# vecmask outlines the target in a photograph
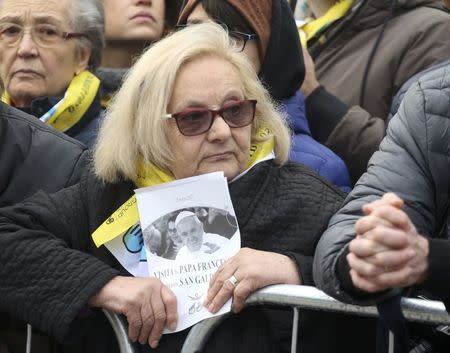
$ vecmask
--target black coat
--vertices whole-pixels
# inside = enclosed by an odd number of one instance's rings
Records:
[[[82,168],[86,163],[88,158],[85,147],[80,143],[57,131],[35,118],[5,104],[0,102],[0,207],[14,204],[30,196],[40,189],[50,192],[55,192],[78,182]]]
[[[12,205],[29,197],[39,190],[43,190],[47,192],[55,192],[78,182],[83,168],[88,162],[87,148],[79,142],[43,123],[34,117],[0,102],[0,207]],[[10,342],[17,342],[21,349],[25,346],[25,331],[26,325],[13,320],[4,312],[0,312],[0,330],[7,329],[15,331],[13,336],[10,330],[7,338],[15,338]],[[0,256],[1,263],[4,256]],[[22,341],[17,337],[23,337]],[[35,342],[37,337],[35,332]]]
[[[0,210],[0,247],[2,251],[0,277],[4,285],[0,286],[0,307],[29,322],[66,343],[75,336],[80,349],[72,351],[83,351],[80,346],[94,345],[97,352],[110,350],[115,344],[112,339],[112,331],[104,328],[91,315],[91,320],[85,319],[86,305],[89,299],[112,278],[125,271],[104,246],[96,248],[90,235],[112,212],[132,195],[134,185],[128,182],[116,184],[103,184],[90,173],[86,173],[78,184],[54,194],[39,193],[22,204]],[[304,284],[312,285],[312,260],[316,245],[331,216],[339,207],[343,199],[342,192],[302,166],[292,163],[280,168],[270,161],[259,164],[243,177],[229,186],[231,197],[240,228],[242,246],[282,253],[292,257],[296,261]],[[158,351],[173,351],[173,341],[181,342],[187,332],[163,336]],[[88,335],[83,340],[77,338],[84,330],[89,331],[89,323],[95,323],[97,340]],[[260,334],[254,332],[257,320],[246,328],[253,330],[254,339],[260,339]],[[229,352],[229,346],[223,345],[222,349]],[[248,344],[253,341],[241,335]]]

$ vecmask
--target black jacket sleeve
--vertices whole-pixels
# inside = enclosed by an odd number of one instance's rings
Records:
[[[450,265],[448,265],[448,257],[450,253],[450,241],[447,239],[429,239],[429,263],[428,274],[422,286],[436,297],[442,299],[444,302],[448,311],[450,312]]]
[[[320,86],[314,90],[305,100],[306,115],[311,129],[312,135],[322,144],[326,143],[330,135],[345,115],[349,109],[349,107],[337,97],[329,93],[324,86]]]
[[[95,257],[85,252],[90,241],[89,220],[86,210],[85,197],[90,191],[83,181],[71,187],[50,195],[40,192],[18,205],[0,209],[0,284],[0,308],[40,329],[62,341],[69,333],[70,329],[81,316],[90,298],[111,279],[119,273]]]

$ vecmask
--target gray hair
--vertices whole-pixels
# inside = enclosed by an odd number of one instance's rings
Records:
[[[94,71],[99,67],[102,59],[102,51],[105,44],[104,33],[104,14],[102,2],[101,0],[72,0],[72,11],[70,11],[70,18],[75,32],[83,33],[85,37],[76,38],[79,48],[87,48],[91,49],[91,54],[88,64],[89,70]]]

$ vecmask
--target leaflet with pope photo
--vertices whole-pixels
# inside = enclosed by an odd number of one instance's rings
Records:
[[[240,248],[240,235],[228,188],[228,183],[222,172],[215,172],[159,185],[135,190],[149,275],[159,279],[174,292],[177,298],[178,312],[178,324],[175,332],[187,328],[204,319],[231,311],[231,300],[226,303],[218,313],[212,315],[202,304],[206,298],[210,279],[221,264],[238,252]],[[165,329],[164,333],[173,332]]]

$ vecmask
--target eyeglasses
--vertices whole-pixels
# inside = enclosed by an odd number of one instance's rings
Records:
[[[41,47],[51,47],[71,38],[76,38],[85,36],[85,34],[73,32],[65,32],[52,25],[46,24],[42,24],[31,26],[27,29],[20,25],[12,23],[0,23],[0,42],[8,46],[15,46],[23,37],[28,30],[34,42]]]
[[[257,34],[251,33],[246,33],[238,31],[228,30],[228,27],[224,24],[219,23],[228,33],[229,36],[234,39],[236,46],[238,52],[242,52],[245,48],[246,45],[249,40],[256,40],[259,38]],[[189,27],[191,25],[176,25],[176,29],[179,30]]]
[[[237,31],[228,31],[229,36],[236,40],[235,41],[237,46],[238,52],[242,52],[245,48],[246,44],[249,40],[254,40],[258,39],[258,35],[253,33],[251,34],[246,33]]]
[[[194,136],[202,134],[210,130],[216,116],[218,115],[222,117],[229,127],[234,128],[244,127],[250,125],[254,119],[257,100],[241,100],[239,101],[235,101],[225,104],[221,109],[215,110],[203,108],[190,108],[178,113],[172,114],[166,114],[163,118],[174,118],[180,133],[186,136]]]

